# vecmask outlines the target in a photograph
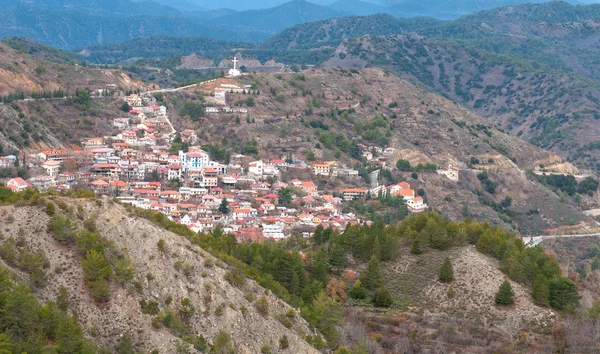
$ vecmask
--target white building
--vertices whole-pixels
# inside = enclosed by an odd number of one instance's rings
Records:
[[[262,226],[263,232],[263,236],[266,238],[281,239],[285,237],[284,233],[283,232],[284,228],[284,224],[282,223],[276,222],[278,223],[263,223]]]
[[[260,160],[249,163],[249,167],[248,172],[255,175],[260,176],[262,176],[264,172],[265,165],[263,161]]]
[[[185,153],[182,151],[179,152],[179,156],[182,168],[184,173],[191,169],[199,169],[209,165],[210,160],[208,155],[205,151],[200,150],[198,151]]]
[[[226,103],[226,92],[225,90],[220,88],[216,88],[215,91],[214,95],[215,101],[219,104],[225,105]]]

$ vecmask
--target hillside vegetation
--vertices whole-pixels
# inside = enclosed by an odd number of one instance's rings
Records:
[[[345,41],[336,51],[333,57],[322,65],[329,66],[357,67],[376,66],[385,68],[404,78],[419,82],[440,92],[445,96],[475,111],[515,135],[562,156],[581,167],[596,170],[600,167],[595,154],[586,145],[600,139],[600,134],[595,127],[600,116],[597,112],[600,95],[600,86],[594,82],[563,72],[541,68],[512,58],[475,50],[451,43],[414,36],[365,37]]]
[[[126,340],[138,351],[170,353],[193,347],[199,351],[225,352],[256,353],[264,346],[277,348],[281,338],[286,337],[290,353],[317,353],[300,337],[312,334],[305,321],[297,316],[288,317],[290,324],[285,327],[277,318],[278,314],[286,314],[290,307],[232,268],[182,237],[160,228],[108,200],[73,199],[24,193],[7,197],[11,204],[18,200],[18,205],[3,205],[0,210],[3,226],[3,241],[0,247],[0,257],[21,280],[30,285],[39,301],[58,316],[77,315],[81,330],[72,318],[67,330],[61,323],[57,332],[46,332],[49,347],[54,339],[64,352],[83,352],[81,337],[72,336],[72,349],[64,349],[64,331],[71,329],[83,333],[93,342],[111,352]],[[21,321],[9,325],[8,339],[21,348],[39,348],[40,339],[22,335],[35,318],[29,316],[30,307],[23,307]],[[25,297],[19,301],[35,308],[35,300]],[[2,200],[6,200],[6,194],[2,192]],[[21,294],[26,291],[17,287]],[[6,321],[1,327],[6,330]]]

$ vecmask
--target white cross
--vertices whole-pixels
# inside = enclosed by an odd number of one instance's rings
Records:
[[[238,57],[234,57],[233,61],[234,65],[234,70],[237,69],[236,65],[238,61],[237,58]]]

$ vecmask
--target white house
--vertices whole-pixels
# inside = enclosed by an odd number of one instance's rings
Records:
[[[186,172],[190,169],[199,169],[203,167],[208,165],[210,160],[207,152],[201,150],[196,151],[184,153],[185,152],[181,151],[179,153],[180,162],[184,172]]]
[[[264,169],[265,165],[263,161],[259,160],[257,161],[251,162],[249,165],[249,170],[248,168],[249,173],[259,176],[262,176],[264,172]]]

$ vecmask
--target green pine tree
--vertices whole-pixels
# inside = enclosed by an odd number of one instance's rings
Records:
[[[369,290],[374,290],[382,286],[383,281],[380,269],[380,265],[379,261],[377,257],[373,255],[370,260],[365,271],[360,277],[361,282],[364,287]]]
[[[511,285],[508,281],[504,281],[495,296],[495,300],[496,304],[503,305],[510,305],[514,303],[514,291]]]
[[[335,268],[338,273],[342,271],[347,265],[347,255],[346,251],[342,245],[337,243],[333,246],[330,261],[330,265]]]
[[[218,210],[220,212],[223,214],[229,214],[230,210],[228,204],[228,202],[226,198],[223,198],[219,207]]]
[[[558,310],[562,310],[565,309],[571,305],[577,304],[580,298],[577,287],[574,282],[567,278],[563,277],[559,277],[551,280],[549,286],[549,300],[550,306]]]
[[[375,235],[374,237],[373,244],[371,252],[371,255],[376,257],[380,260],[381,260],[382,248],[379,239],[378,235]]]
[[[535,279],[532,286],[532,296],[535,304],[542,306],[550,306],[549,297],[549,282],[547,278],[542,274],[538,274]]]
[[[418,255],[423,253],[422,246],[421,248],[421,243],[419,239],[415,239],[411,247],[410,252],[413,254]]]
[[[446,257],[443,263],[440,268],[439,273],[439,281],[444,282],[451,282],[454,280],[453,267],[449,258],[450,257]]]
[[[318,280],[324,287],[328,283],[329,279],[329,267],[328,262],[329,258],[327,252],[324,248],[320,248],[316,253],[313,259],[311,267],[311,276],[313,280]]]
[[[133,344],[132,338],[130,333],[128,332],[123,334],[116,349],[117,354],[135,354],[135,350]]]

